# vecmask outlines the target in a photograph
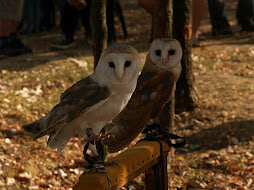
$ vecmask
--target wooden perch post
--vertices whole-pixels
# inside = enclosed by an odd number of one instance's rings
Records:
[[[168,190],[167,163],[167,156],[170,149],[169,145],[165,141],[160,141],[162,146],[162,150],[161,151],[160,143],[156,141],[140,141],[135,145],[124,152],[123,152],[115,157],[109,159],[108,162],[116,161],[118,165],[108,166],[105,167],[105,170],[109,176],[111,184],[111,189],[114,190],[124,186],[130,181],[141,174],[145,172],[146,174],[146,189],[149,190],[153,189],[160,190]],[[75,187],[74,185],[74,190],[109,190],[108,180],[105,174],[101,173],[90,172],[80,177],[80,178]]]

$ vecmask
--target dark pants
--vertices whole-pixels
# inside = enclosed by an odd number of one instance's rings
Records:
[[[86,0],[87,5],[85,9],[81,11],[78,11],[74,8],[70,6],[67,2],[65,3],[62,15],[61,26],[62,31],[66,38],[73,39],[78,20],[80,13],[81,15],[81,19],[86,31],[86,37],[91,37],[91,27],[90,18],[91,0]],[[124,37],[127,37],[127,31],[125,25],[121,7],[118,1],[114,0],[107,0],[106,14],[108,34],[108,42],[114,42],[115,40],[114,18],[115,17],[114,10],[117,10],[118,15],[122,24],[123,31],[124,33]]]
[[[86,36],[87,38],[91,37],[90,15],[90,10],[91,0],[86,0],[87,6],[81,11],[79,11],[73,7],[68,4],[68,2],[65,3],[62,16],[61,23],[61,27],[63,34],[67,37],[65,38],[73,39],[78,21],[80,15],[81,17],[82,23],[84,26],[86,32]]]
[[[243,24],[248,23],[250,22],[251,21],[249,20],[254,18],[253,9],[254,9],[253,0],[239,0],[237,10],[237,20],[239,24]]]
[[[52,0],[42,0],[44,1],[40,1],[40,10],[41,14],[40,27],[41,30],[49,30],[53,27],[54,27],[56,23],[55,22],[55,10],[54,5]],[[30,3],[33,1],[29,2]]]
[[[226,0],[208,0],[208,4],[210,16],[212,28],[214,30],[221,29],[227,27],[229,27],[229,24],[224,11],[225,1]]]
[[[229,24],[224,12],[225,0],[208,0],[208,3],[211,21],[212,27],[214,29],[219,29],[227,27],[229,27]],[[239,0],[237,9],[237,13],[236,16],[239,24],[248,21],[252,18],[253,18],[253,1],[251,0]]]

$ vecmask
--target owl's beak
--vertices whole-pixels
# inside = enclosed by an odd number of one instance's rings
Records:
[[[167,63],[168,59],[167,58],[163,58],[162,63],[165,65]]]
[[[118,78],[121,79],[124,73],[124,68],[122,68],[119,64],[119,66],[115,68],[115,71]]]

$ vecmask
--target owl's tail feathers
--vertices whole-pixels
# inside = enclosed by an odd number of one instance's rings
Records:
[[[25,131],[33,135],[34,136],[38,136],[38,133],[39,135],[44,128],[45,130],[46,125],[45,124],[45,118],[42,118],[38,120],[31,123],[27,124],[22,127],[24,131]]]
[[[68,142],[74,134],[74,129],[72,127],[68,126],[61,126],[55,131],[51,134],[50,135],[49,140],[48,138],[47,146],[53,149],[55,149],[56,148],[58,153],[59,153],[64,149]]]

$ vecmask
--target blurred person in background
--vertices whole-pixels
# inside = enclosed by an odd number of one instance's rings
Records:
[[[224,11],[225,4],[225,0],[208,0],[208,5],[210,16],[211,23],[212,27],[212,32],[213,36],[229,34],[232,34],[229,23]]]
[[[66,49],[74,46],[75,44],[74,36],[77,26],[79,19],[81,16],[81,21],[84,26],[85,30],[85,35],[90,45],[92,40],[91,23],[90,13],[91,11],[91,0],[67,0],[64,5],[61,20],[61,25],[60,23],[62,35],[56,38],[50,45],[55,48],[60,49]],[[121,6],[118,0],[107,0],[106,7],[106,20],[108,36],[108,43],[113,43],[116,39],[114,23],[114,17],[118,17],[121,23],[124,36],[124,38],[127,38],[127,32],[125,24]]]
[[[192,35],[191,40],[192,38],[192,44],[195,48],[195,46],[200,46],[199,37],[199,29],[201,22],[202,19],[206,8],[206,0],[193,0],[192,5]]]
[[[22,0],[1,0],[0,3],[0,58],[1,58],[18,55],[26,53],[32,52],[32,50],[24,45],[18,37],[17,34],[17,28],[18,24],[21,20],[23,12],[23,5],[24,1]]]
[[[59,49],[66,49],[75,46],[75,43],[74,36],[78,22],[80,16],[81,16],[81,20],[86,32],[86,38],[91,41],[91,36],[90,15],[90,10],[91,0],[85,0],[87,1],[82,0],[78,1],[67,0],[64,4],[63,10],[61,16],[61,21],[60,25],[62,34],[51,42],[50,46]],[[76,4],[77,2],[81,4]]]
[[[242,31],[254,31],[254,0],[239,0],[237,9],[237,13],[236,15],[238,23],[241,27]]]
[[[215,36],[219,35],[232,34],[229,23],[224,11],[225,4],[225,0],[208,0],[208,4],[211,22],[213,35]],[[241,26],[241,30],[244,31],[254,31],[253,16],[254,4],[253,0],[240,0],[238,1],[236,17],[239,25]]]
[[[205,11],[206,5],[206,0],[193,0],[192,3],[192,37],[191,35],[192,45],[195,46],[199,46],[199,28]],[[149,13],[150,13],[152,16],[154,12],[155,0],[138,0],[140,5]]]

